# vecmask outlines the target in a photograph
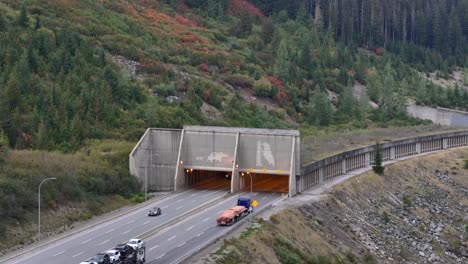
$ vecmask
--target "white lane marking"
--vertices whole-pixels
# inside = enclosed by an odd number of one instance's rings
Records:
[[[212,194],[213,193],[209,193],[209,194],[204,195],[201,197],[206,197]]]
[[[110,240],[111,239],[107,240],[99,244],[100,245],[102,245],[110,241]]]
[[[175,235],[170,238],[167,240],[169,241],[175,238],[176,236]]]
[[[178,203],[184,200],[182,199],[180,199],[176,202]]]
[[[130,224],[134,222],[136,220],[133,220],[129,222],[126,224]]]
[[[166,206],[160,208],[163,209],[168,208],[167,204]]]
[[[58,253],[54,255],[53,256],[55,257],[65,252],[63,251],[62,251]]]
[[[85,252],[82,252],[77,254],[73,256],[71,257],[74,258],[84,253]]]
[[[181,207],[177,207],[176,210],[177,210],[183,207],[184,206],[179,206]]]
[[[204,222],[208,220],[210,219],[208,218],[207,218],[202,221]]]
[[[202,232],[198,234],[197,237],[201,236],[204,232]]]
[[[116,229],[112,229],[106,232],[105,233],[107,234],[115,230]]]
[[[190,196],[192,197],[198,195],[198,193],[195,193]]]
[[[158,259],[162,258],[165,254],[160,255],[159,257],[155,258]]]
[[[144,223],[142,224],[145,225],[149,223],[151,221],[148,221]]]
[[[157,245],[149,249],[150,251],[158,247],[160,245]]]
[[[178,247],[179,247],[183,246],[186,242],[183,243],[177,246]]]
[[[192,226],[187,229],[185,230],[187,231],[193,228],[195,226]]]
[[[134,229],[130,229],[126,231],[122,234],[126,234],[132,231]]]
[[[89,239],[85,241],[80,244],[86,244],[86,243],[91,241],[91,239]]]

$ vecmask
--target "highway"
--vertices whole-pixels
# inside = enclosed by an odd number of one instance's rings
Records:
[[[205,203],[211,200],[222,199],[228,191],[223,189],[199,190],[192,189],[172,195],[143,207],[117,218],[98,225],[79,233],[69,236],[43,248],[33,252],[29,252],[21,256],[9,260],[8,263],[17,264],[15,263],[28,264],[46,263],[49,264],[78,263],[92,257],[97,253],[105,251],[120,243],[126,242],[130,239],[138,236],[149,230],[164,226],[173,219],[182,215],[188,211]],[[155,217],[148,217],[147,212],[150,208],[158,205],[162,210],[162,215]]]
[[[181,222],[177,226],[173,226],[154,236],[146,239],[146,258],[148,263],[155,264],[163,263],[166,264],[179,263],[183,258],[196,251],[216,238],[224,234],[229,230],[236,227],[239,223],[236,223],[231,226],[217,226],[216,219],[223,211],[228,209],[235,205],[237,201],[238,195],[235,195],[218,204],[203,211]],[[281,193],[268,193],[254,193],[252,199],[257,201],[259,204],[255,209],[253,215],[259,210],[269,205],[275,201],[281,199]],[[249,197],[249,192],[238,194],[242,197]],[[242,221],[247,221],[250,216],[246,216]]]

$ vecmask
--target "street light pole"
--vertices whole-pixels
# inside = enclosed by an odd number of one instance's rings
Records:
[[[44,182],[48,180],[56,180],[56,178],[47,178],[43,180],[42,180],[39,186],[38,197],[38,238],[40,243],[41,235],[41,225],[40,221],[41,205],[40,207],[41,199],[41,187]]]
[[[251,203],[250,206],[251,207],[252,207],[252,191],[253,187],[252,176],[250,172],[248,172],[248,173],[250,177],[250,202]],[[251,222],[252,212],[250,212],[249,220],[251,224]],[[250,207],[249,209],[249,210],[251,209]]]

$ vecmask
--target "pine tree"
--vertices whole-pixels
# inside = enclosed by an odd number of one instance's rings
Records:
[[[0,32],[6,31],[7,27],[7,22],[3,15],[3,14],[0,13]]]
[[[333,110],[331,104],[325,91],[321,91],[321,89],[320,88],[316,89],[318,90],[315,94],[313,100],[313,120],[310,121],[312,121],[314,125],[321,126],[325,126],[330,125],[333,119]]]
[[[289,79],[289,75],[290,65],[288,47],[287,40],[283,39],[280,43],[277,53],[276,60],[274,66],[274,72],[275,76],[279,78],[283,81],[285,81]]]
[[[378,175],[382,175],[385,169],[382,164],[382,156],[380,146],[380,145],[377,141],[377,143],[374,150],[375,152],[374,164],[372,167],[374,172],[378,174]]]
[[[23,27],[27,27],[29,23],[29,19],[27,9],[25,4],[22,4],[20,12],[18,19],[18,24]]]

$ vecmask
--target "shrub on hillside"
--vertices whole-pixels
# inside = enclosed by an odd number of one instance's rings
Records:
[[[255,81],[253,85],[254,93],[256,96],[265,97],[273,97],[276,93],[276,91],[273,86],[268,79],[263,76],[263,77],[256,81]]]
[[[242,88],[251,88],[253,84],[253,81],[249,76],[240,74],[230,74],[225,77],[225,81],[235,87]]]

